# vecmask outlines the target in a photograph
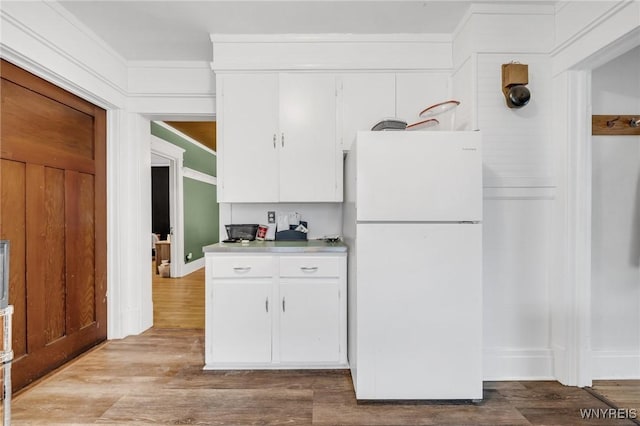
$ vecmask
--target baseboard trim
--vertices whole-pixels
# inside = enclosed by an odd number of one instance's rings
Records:
[[[181,277],[185,276],[205,267],[205,260],[203,256],[202,258],[194,260],[194,261],[187,263],[184,264],[182,268],[182,272]]]
[[[640,379],[640,351],[636,350],[616,351],[606,351],[591,351],[592,369],[592,376],[593,380],[630,379],[636,380]]]
[[[551,349],[524,349],[494,348],[484,350],[483,375],[484,381],[510,380],[555,380],[553,373],[553,355]]]

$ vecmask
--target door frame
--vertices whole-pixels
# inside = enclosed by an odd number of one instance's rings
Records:
[[[559,323],[565,337],[559,342],[564,346],[555,352],[556,377],[562,384],[583,387],[592,385],[593,376],[592,371],[591,330],[592,323],[591,236],[592,206],[592,173],[591,98],[592,92],[591,71],[640,45],[640,28],[586,57],[574,67],[558,74],[564,90],[558,92],[558,102],[564,109],[564,114],[560,114],[559,120],[567,120],[563,123],[556,123],[556,131],[560,129],[566,152],[564,164],[565,173],[564,182],[559,183],[565,186],[565,205],[559,208],[565,212],[560,219],[565,226],[563,246],[555,253],[566,259],[560,267],[562,288],[560,304],[565,310],[557,310],[552,316],[552,321]]]
[[[150,152],[169,161],[169,212],[171,232],[171,252],[170,273],[170,277],[181,277],[184,265],[184,260],[181,255],[184,251],[184,228],[183,181],[183,171],[182,169],[184,149],[163,140],[153,135],[150,135]]]

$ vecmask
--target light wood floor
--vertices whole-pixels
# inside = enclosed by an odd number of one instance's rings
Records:
[[[203,371],[204,274],[203,269],[181,279],[161,278],[153,275],[154,328],[141,335],[110,341],[78,358],[38,383],[15,396],[12,404],[13,424],[91,424],[98,423],[121,424],[213,424],[244,425],[248,424],[397,425],[631,425],[640,423],[629,420],[580,419],[580,409],[632,408],[640,406],[640,381],[598,381],[591,390],[566,387],[556,382],[485,382],[483,403],[447,402],[357,403],[348,370],[305,371],[301,370],[269,371]]]
[[[152,261],[152,284],[154,327],[161,328],[204,329],[205,303],[205,269],[201,269],[181,278],[163,278],[155,272],[155,265]]]

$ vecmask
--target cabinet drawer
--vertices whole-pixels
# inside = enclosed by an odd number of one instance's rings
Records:
[[[299,256],[291,257],[283,257],[280,258],[280,277],[338,277],[340,270],[340,264],[343,259],[338,257]]]
[[[272,277],[274,272],[273,267],[273,257],[249,256],[235,256],[233,257],[215,257],[211,260],[212,272],[211,276],[216,277],[234,278],[253,277]]]

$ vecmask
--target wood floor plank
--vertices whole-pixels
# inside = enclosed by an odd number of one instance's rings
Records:
[[[171,329],[204,329],[205,307],[205,276],[204,267],[184,277],[178,278],[164,278],[155,273],[155,263],[151,264],[154,328]]]
[[[609,408],[605,404],[584,389],[564,386],[556,382],[485,382],[484,399],[481,403],[440,401],[356,402],[349,370],[203,371],[203,331],[191,329],[153,329],[142,334],[108,342],[62,368],[38,384],[18,394],[13,401],[13,425],[36,424],[197,424],[226,425],[279,424],[310,425],[634,425],[630,420],[600,419],[582,420],[579,408]],[[614,387],[617,381],[605,384]]]
[[[598,380],[593,382],[592,390],[601,395],[618,407],[625,409],[635,409],[640,417],[640,380]]]
[[[149,394],[130,394],[123,397],[98,419],[96,423],[141,423],[221,425],[225,424],[252,425],[311,424],[311,414],[313,391],[307,390],[258,389],[220,390],[213,389],[181,390],[173,389],[171,390],[159,390]]]

